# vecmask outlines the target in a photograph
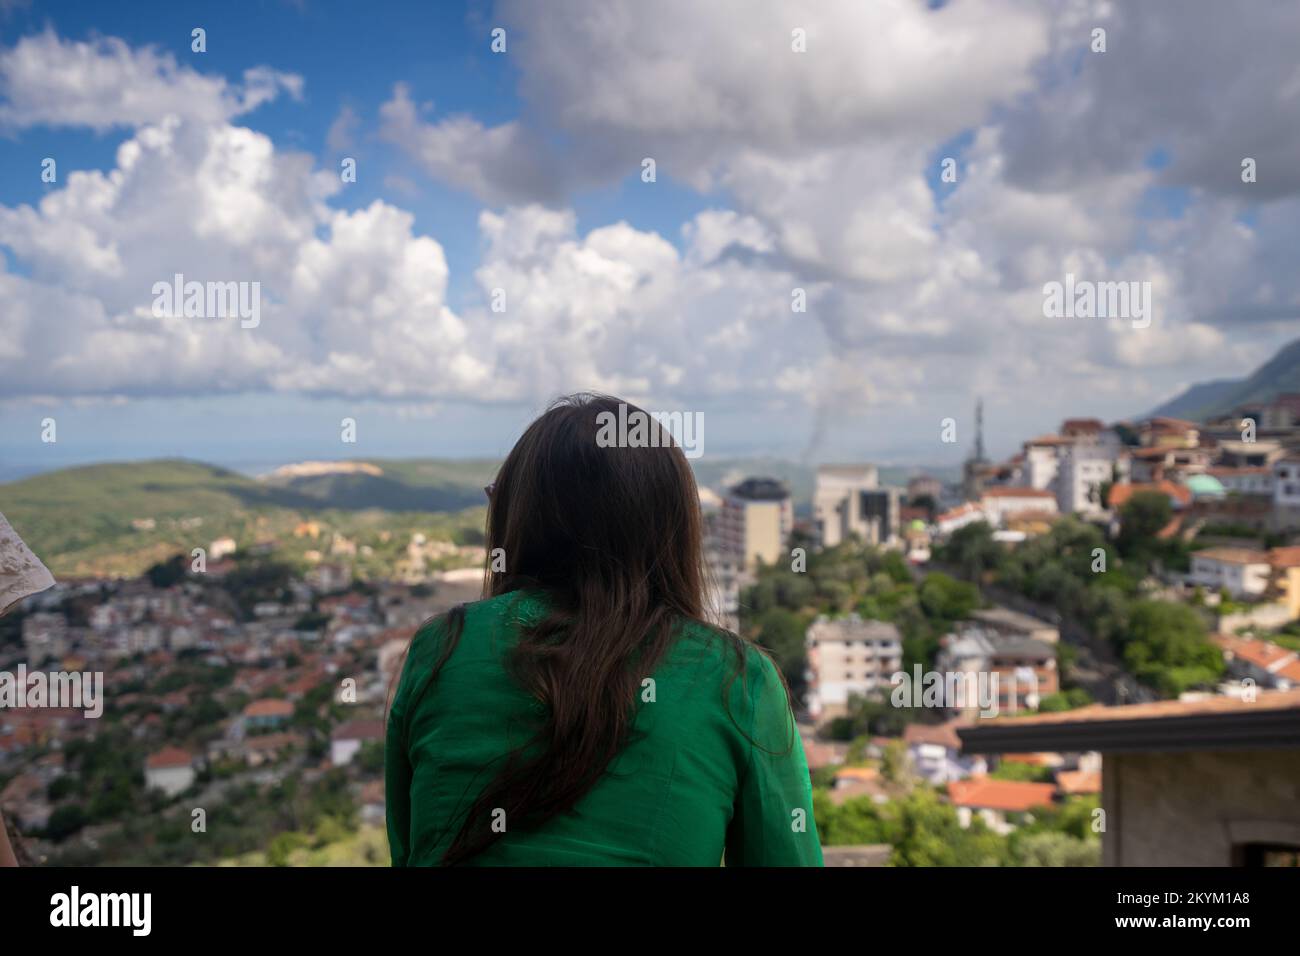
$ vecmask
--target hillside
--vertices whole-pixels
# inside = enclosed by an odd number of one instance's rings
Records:
[[[282,480],[259,480],[201,462],[169,459],[68,468],[0,485],[0,510],[56,574],[137,574],[154,562],[229,535],[245,546],[266,539],[285,539],[303,518],[326,518],[330,528],[345,534],[390,532],[404,542],[408,528],[455,538],[459,529],[481,524],[484,476],[492,473],[490,462],[381,462],[382,475],[328,475]]]
[[[1279,350],[1275,356],[1244,379],[1219,380],[1193,385],[1176,397],[1150,412],[1149,416],[1164,416],[1202,421],[1228,415],[1241,405],[1267,401],[1284,392],[1300,392],[1300,338]]]
[[[361,573],[383,573],[397,559],[413,531],[433,539],[473,545],[481,540],[485,485],[492,480],[499,463],[491,460],[369,459],[363,462],[308,462],[285,467],[261,478],[252,478],[224,468],[190,460],[168,459],[74,467],[0,485],[0,510],[57,575],[134,575],[167,558],[229,535],[243,548],[260,541],[279,541],[287,560],[303,560],[309,550],[328,554],[333,533],[369,546],[369,567],[358,567]],[[694,462],[698,483],[718,491],[748,475],[767,475],[789,482],[799,514],[808,513],[816,467],[774,459],[708,459]],[[907,469],[881,468],[882,483],[904,484]],[[309,518],[322,526],[318,536],[298,538],[294,531]]]

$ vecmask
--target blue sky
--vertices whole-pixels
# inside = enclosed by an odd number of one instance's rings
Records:
[[[83,461],[181,455],[254,468],[305,457],[499,454],[554,394],[594,387],[658,408],[705,412],[708,454],[952,465],[966,452],[975,397],[985,398],[988,447],[1002,455],[1071,415],[1132,416],[1199,380],[1245,374],[1300,329],[1300,281],[1275,251],[1296,241],[1300,80],[1292,54],[1300,17],[1270,4],[1235,19],[1207,1],[1124,10],[1015,0],[745,3],[628,2],[369,3],[263,0],[247,3],[0,3],[0,477]],[[1139,335],[1123,321],[1044,322],[1041,286],[1065,275],[1152,282],[1158,321]],[[149,288],[179,269],[198,279],[260,283],[268,311],[259,328],[149,314]],[[1241,185],[1237,168],[1243,155],[1258,159],[1259,182]],[[339,420],[359,419],[359,444],[339,446]],[[958,444],[939,443],[941,420],[959,421]],[[337,181],[342,156],[357,160],[357,182]],[[1108,29],[1108,52],[1087,48],[1095,25]],[[59,442],[40,443],[40,421],[57,419]],[[40,181],[43,158],[57,158],[58,181]],[[207,52],[190,51],[193,27],[207,30]],[[957,161],[958,182],[940,180],[944,159]],[[507,51],[489,49],[494,28],[506,30]],[[791,311],[794,289],[807,294],[807,313]],[[653,183],[641,176],[645,156],[658,164]],[[493,313],[494,289],[510,306]]]

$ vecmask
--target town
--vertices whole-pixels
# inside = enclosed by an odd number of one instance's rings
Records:
[[[768,649],[789,683],[814,787],[816,822],[828,865],[1057,865],[1296,862],[1294,806],[1285,806],[1286,781],[1296,779],[1295,727],[1300,699],[1300,394],[1285,395],[1204,424],[1164,417],[1108,424],[1090,418],[1067,419],[1056,433],[1031,437],[1005,462],[986,458],[981,423],[959,477],[912,476],[903,488],[883,485],[873,464],[822,465],[806,508],[779,479],[755,476],[700,491],[716,620]],[[0,671],[102,674],[99,715],[70,707],[0,708],[0,801],[34,860],[54,863],[385,864],[383,744],[386,703],[412,634],[427,619],[480,595],[487,553],[412,527],[404,546],[382,531],[395,560],[380,566],[323,518],[301,518],[283,541],[224,537],[157,563],[141,576],[67,576],[0,622]],[[1249,793],[1222,783],[1245,773],[1261,783]],[[1121,791],[1127,823],[1116,827]]]

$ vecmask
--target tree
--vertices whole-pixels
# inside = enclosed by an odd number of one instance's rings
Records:
[[[979,521],[964,526],[953,532],[941,553],[942,559],[957,568],[967,577],[973,580],[979,580],[984,572],[998,568],[1003,556],[1003,550],[993,537],[993,530],[987,522]]]
[[[1144,490],[1133,495],[1120,509],[1121,530],[1117,540],[1121,554],[1129,558],[1146,561],[1158,551],[1158,534],[1172,520],[1172,506],[1166,493]]]
[[[1164,601],[1148,600],[1135,602],[1131,609],[1127,634],[1121,636],[1125,666],[1141,681],[1157,687],[1168,696],[1175,696],[1192,687],[1212,685],[1224,671],[1222,653],[1208,640],[1205,626],[1200,616],[1189,606]]]
[[[921,607],[929,617],[946,622],[953,622],[967,618],[972,611],[979,607],[980,601],[978,589],[972,584],[957,580],[945,574],[933,573],[926,576],[920,587],[919,596]]]
[[[1014,858],[1017,865],[1029,867],[1063,867],[1096,866],[1100,864],[1101,850],[1100,840],[1080,840],[1059,832],[1042,832],[1025,835],[1021,840],[1013,842]]]
[[[990,830],[976,817],[967,828],[961,828],[955,809],[941,802],[932,791],[919,787],[907,796],[889,805],[887,834],[894,849],[889,862],[894,866],[1001,866],[1008,858],[1007,844],[998,834]]]

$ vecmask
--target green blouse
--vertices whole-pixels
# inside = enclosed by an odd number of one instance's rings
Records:
[[[730,866],[821,866],[822,856],[813,816],[810,775],[785,691],[772,661],[747,644],[744,671],[738,674],[738,656],[721,635],[700,624],[686,623],[637,697],[634,734],[599,782],[571,811],[532,829],[511,829],[507,819],[502,838],[470,862],[503,866],[600,865],[717,866],[724,860]],[[509,751],[525,743],[539,726],[545,709],[509,678],[502,662],[524,624],[545,611],[541,598],[527,592],[516,592],[468,605],[462,636],[434,686],[422,694],[441,647],[438,627],[426,624],[414,637],[391,709],[386,742],[387,827],[393,866],[437,865],[469,808]]]

